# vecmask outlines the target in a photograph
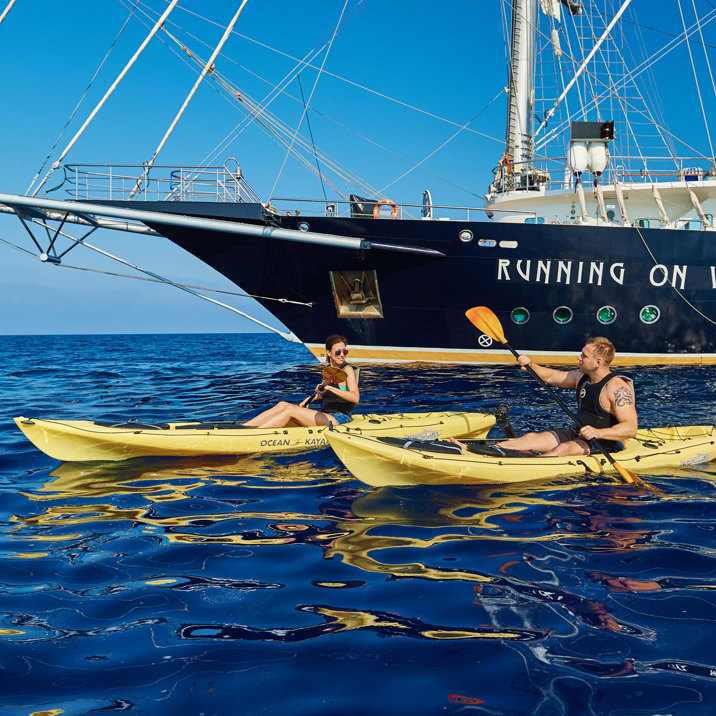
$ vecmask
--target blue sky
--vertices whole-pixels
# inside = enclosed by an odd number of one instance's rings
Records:
[[[425,187],[431,189],[435,203],[480,206],[504,139],[504,97],[494,100],[506,83],[500,0],[449,0],[439,5],[422,0],[374,0],[361,4],[362,9],[336,37],[324,69],[441,118],[418,112],[328,75],[319,78],[312,101],[311,126],[316,144],[378,189],[398,179],[413,163],[419,162],[455,133],[454,123],[462,124],[481,113],[469,127],[489,137],[465,130],[424,164],[426,171],[413,171],[386,192],[395,200],[417,204]],[[0,28],[0,56],[4,70],[0,191],[24,194],[127,17],[132,2],[79,0],[19,0]],[[252,323],[169,287],[45,265],[0,244],[0,301],[5,308],[0,321],[0,333],[58,333],[240,332],[255,329]],[[69,163],[140,164],[152,154],[196,76],[156,37],[65,161]],[[343,0],[297,3],[284,0],[249,0],[235,30],[251,39],[233,36],[217,64],[220,72],[249,96],[259,99],[294,66],[294,62],[260,43],[300,58],[331,35],[344,5]],[[191,166],[200,163],[243,117],[208,81],[201,89],[156,163]],[[107,231],[92,235],[90,243],[179,282],[236,290],[226,280],[164,239]],[[696,101],[687,112],[672,112],[695,97],[688,56],[683,47],[660,62],[660,91],[671,131],[708,153],[706,136]],[[168,29],[192,50],[207,57],[223,30],[239,2],[183,0],[170,18],[194,37],[170,25]],[[237,157],[249,181],[264,199],[274,186],[285,152],[255,128],[249,128],[220,158]],[[146,26],[131,18],[53,154],[57,156],[147,33]],[[633,0],[634,9],[648,9],[641,35],[648,48],[657,49],[681,26],[673,0]],[[322,198],[319,181],[289,158],[273,196]],[[122,272],[127,270],[82,248],[68,254],[67,263]],[[0,214],[0,238],[33,248],[18,219]],[[303,112],[299,102],[283,97],[271,108],[294,128]],[[693,47],[707,106],[716,111],[701,47]],[[218,297],[271,323],[271,317],[252,300]],[[304,96],[310,95],[317,73],[310,69],[301,73]],[[704,30],[706,43],[716,44],[715,22]],[[147,0],[147,6],[161,12],[163,0]],[[709,0],[697,1],[701,14],[713,7]],[[716,71],[716,52],[708,48],[712,69]],[[357,135],[390,149],[387,153]],[[357,6],[357,0],[348,1],[348,13]],[[298,96],[295,80],[287,88]]]

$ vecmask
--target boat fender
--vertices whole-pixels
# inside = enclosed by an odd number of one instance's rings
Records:
[[[380,424],[381,421],[377,419],[371,419],[367,422],[374,424]]]
[[[399,211],[397,205],[389,199],[383,199],[374,205],[373,212],[373,216],[377,219],[381,218],[381,208],[384,206],[388,206],[391,210],[390,219],[397,219]]]

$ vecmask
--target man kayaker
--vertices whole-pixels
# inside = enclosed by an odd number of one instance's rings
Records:
[[[636,435],[638,423],[632,379],[612,373],[609,367],[616,353],[613,344],[604,337],[588,338],[579,356],[577,369],[569,371],[558,370],[535,364],[528,356],[520,355],[518,361],[524,371],[529,365],[543,381],[553,386],[576,389],[578,408],[577,418],[583,426],[536,433],[532,432],[519,437],[497,443],[499,447],[536,452],[546,456],[590,455],[589,441],[597,438],[606,450],[620,449],[619,443]]]
[[[328,364],[345,372],[346,376],[345,382],[337,386],[327,384],[324,389],[319,386],[317,392],[322,401],[321,412],[307,407],[309,399],[304,400],[299,406],[283,400],[242,425],[247,428],[282,428],[292,422],[300,426],[324,426],[330,424],[336,425],[351,422],[350,413],[360,399],[356,373],[353,367],[347,363],[348,352],[346,338],[335,333],[326,339],[326,355]]]

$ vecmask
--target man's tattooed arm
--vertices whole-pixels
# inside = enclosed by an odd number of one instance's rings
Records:
[[[634,404],[634,399],[631,392],[629,388],[625,387],[620,387],[615,390],[614,397],[615,402],[616,406],[621,407]]]

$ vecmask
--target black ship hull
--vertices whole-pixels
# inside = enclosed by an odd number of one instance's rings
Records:
[[[346,335],[356,359],[381,361],[406,360],[500,363],[513,359],[474,328],[463,315],[473,305],[487,305],[498,315],[513,346],[556,364],[572,364],[587,335],[604,335],[616,344],[620,364],[659,363],[716,363],[716,243],[711,232],[547,224],[281,216],[271,218],[270,226],[337,236],[357,237],[373,243],[431,249],[444,256],[422,256],[374,247],[358,250],[152,224],[152,227],[254,296],[318,356],[326,335],[337,332]],[[233,218],[258,225],[265,221],[256,205],[237,206]],[[187,206],[172,209],[183,213]]]

